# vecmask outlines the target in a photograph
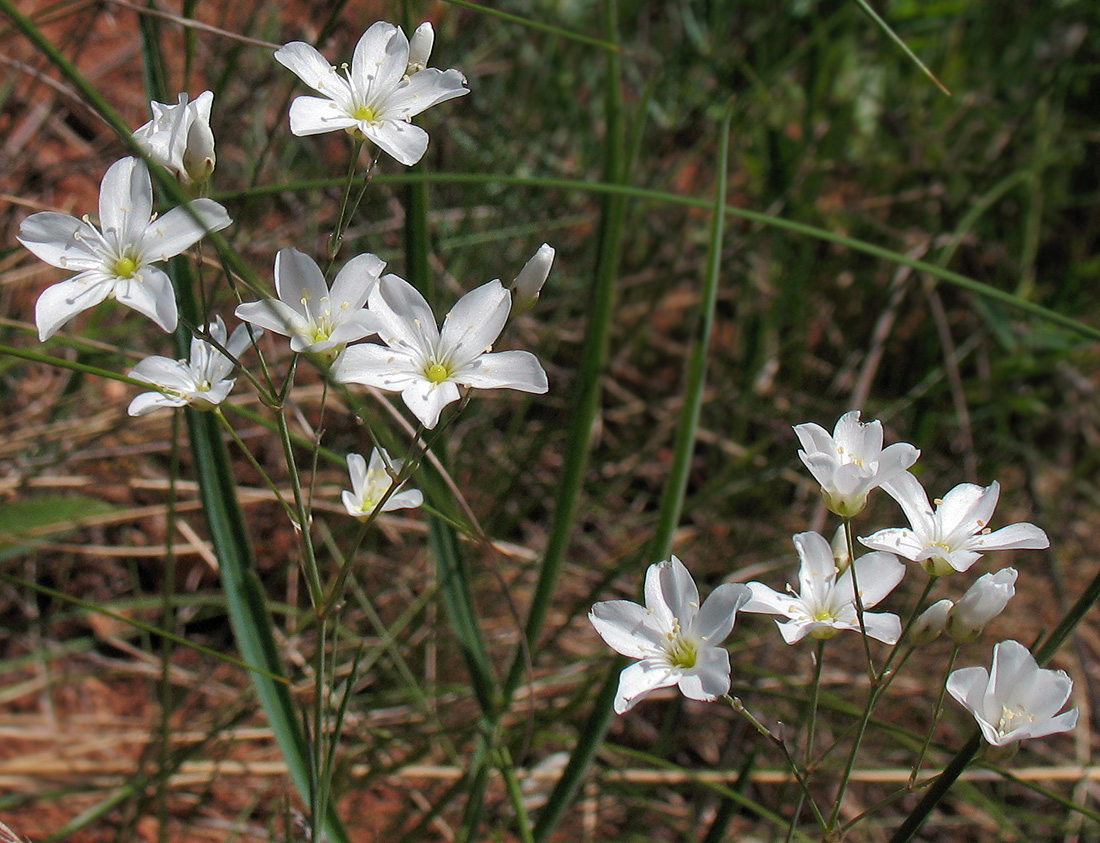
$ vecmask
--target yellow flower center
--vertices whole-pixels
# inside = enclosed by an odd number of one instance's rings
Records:
[[[132,278],[137,269],[137,262],[129,256],[125,256],[118,259],[114,266],[114,273],[117,277],[128,278]]]
[[[370,106],[362,105],[352,111],[351,115],[354,119],[369,122],[376,120],[376,112]]]
[[[430,382],[438,384],[444,381],[449,377],[450,373],[447,367],[439,363],[433,363],[426,368],[424,375]]]
[[[815,621],[823,621],[828,620],[833,618],[833,614],[829,610],[825,609],[821,609],[816,612],[813,617]]]

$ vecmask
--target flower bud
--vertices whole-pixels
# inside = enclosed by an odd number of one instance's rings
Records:
[[[409,43],[409,55],[406,75],[411,75],[424,69],[427,65],[434,43],[434,32],[430,22],[423,22],[415,31]]]
[[[188,177],[193,184],[203,184],[210,178],[215,167],[216,159],[214,148],[214,137],[208,121],[195,119],[188,130],[187,139],[182,159],[183,167]]]
[[[954,605],[953,601],[946,598],[933,604],[922,613],[914,622],[910,630],[909,639],[914,646],[922,645],[930,642],[936,638],[943,632],[948,614]]]
[[[512,297],[511,317],[517,316],[529,310],[537,302],[542,288],[547,278],[555,256],[555,251],[550,245],[543,243],[533,257],[529,259],[510,286]]]
[[[848,549],[845,527],[842,523],[837,529],[831,541],[831,548],[834,559],[836,570],[842,573],[849,567],[851,560]]]
[[[1009,567],[992,574],[983,575],[975,582],[949,612],[945,624],[946,631],[958,644],[976,639],[988,623],[1003,611],[1008,602],[1015,594],[1014,584],[1018,575],[1016,569]]]

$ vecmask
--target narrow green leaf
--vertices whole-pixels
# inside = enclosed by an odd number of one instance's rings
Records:
[[[474,3],[467,0],[443,0],[452,5],[473,10],[508,22],[520,24],[525,27],[614,52],[619,52],[623,49],[619,44],[599,39],[552,25],[483,5]]]
[[[883,31],[918,67],[944,94],[950,97],[951,93],[940,81],[923,62],[877,13],[873,9],[866,0],[856,0],[857,4]]]

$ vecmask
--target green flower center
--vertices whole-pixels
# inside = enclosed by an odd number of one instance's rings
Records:
[[[114,267],[114,273],[117,277],[130,278],[134,275],[138,267],[136,261],[132,258],[128,256],[123,256],[116,261]]]
[[[426,378],[432,383],[437,384],[447,380],[450,375],[449,369],[445,366],[439,363],[433,363],[426,368],[424,373]]]
[[[813,619],[817,621],[823,621],[832,619],[834,616],[829,610],[825,609],[820,609],[813,615]]]
[[[375,120],[377,115],[374,109],[366,105],[361,105],[352,111],[351,115],[354,119],[362,121],[371,122]]]
[[[698,653],[697,643],[676,635],[670,643],[667,650],[669,662],[672,667],[687,669],[694,667],[697,661]]]

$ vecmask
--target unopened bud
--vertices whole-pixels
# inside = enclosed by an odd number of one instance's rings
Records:
[[[203,184],[209,179],[214,170],[216,162],[214,147],[214,137],[208,120],[195,119],[188,130],[187,139],[182,161],[184,169],[191,182],[195,184]]]
[[[1015,594],[1014,584],[1018,575],[1016,569],[1010,567],[991,574],[983,575],[971,586],[948,614],[945,626],[947,633],[958,643],[963,643],[977,638],[988,623],[1003,611],[1008,602]]]
[[[411,75],[426,68],[434,43],[434,32],[432,26],[429,22],[423,22],[415,31],[409,43],[409,55],[406,75]]]
[[[511,317],[517,316],[529,310],[537,302],[542,288],[549,274],[556,252],[550,245],[543,243],[533,257],[529,259],[510,286],[512,293]]]
[[[948,614],[954,605],[953,601],[946,599],[942,599],[929,607],[916,619],[910,629],[909,640],[914,645],[922,645],[930,642],[936,638],[943,632]]]
[[[838,572],[843,572],[849,567],[851,560],[848,550],[847,540],[845,527],[842,523],[837,529],[831,541],[831,548],[836,568]]]

